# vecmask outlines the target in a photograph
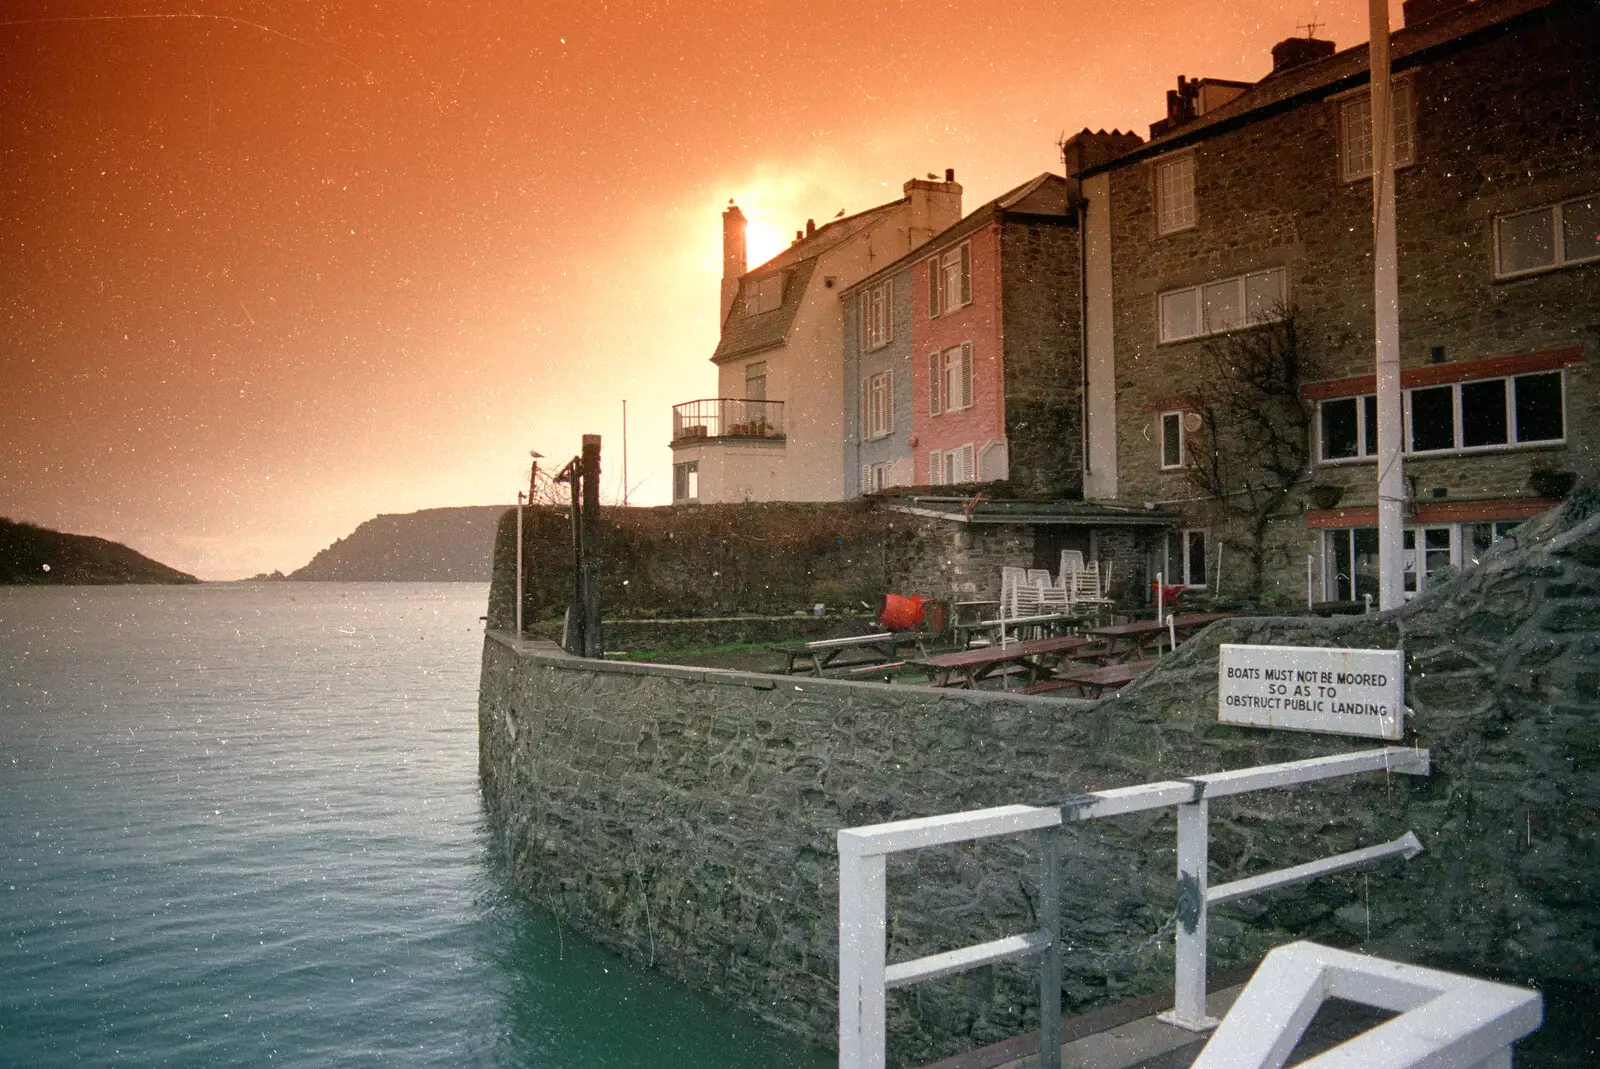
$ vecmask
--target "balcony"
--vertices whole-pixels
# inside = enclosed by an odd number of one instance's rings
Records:
[[[672,445],[680,445],[703,439],[746,439],[783,440],[783,402],[726,398],[713,398],[693,401],[673,406]]]

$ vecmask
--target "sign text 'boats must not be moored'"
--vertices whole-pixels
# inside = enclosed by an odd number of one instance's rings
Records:
[[[1219,657],[1219,722],[1229,724],[1366,736],[1398,740],[1403,733],[1403,651],[1392,650],[1350,649],[1222,644]]]

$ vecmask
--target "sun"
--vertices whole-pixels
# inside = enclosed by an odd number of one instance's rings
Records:
[[[752,219],[747,222],[746,235],[747,256],[748,266],[752,268],[765,262],[785,249],[785,244],[779,233],[771,224]]]

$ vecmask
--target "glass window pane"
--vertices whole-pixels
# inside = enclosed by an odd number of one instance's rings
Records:
[[[1363,399],[1365,434],[1363,455],[1370,456],[1376,456],[1378,449],[1378,426],[1377,403],[1375,395],[1369,395]]]
[[[1181,533],[1174,533],[1166,536],[1165,540],[1165,560],[1163,568],[1162,581],[1164,585],[1176,585],[1182,581],[1183,555],[1183,541]]]
[[[1564,437],[1562,393],[1562,377],[1560,371],[1518,377],[1514,382],[1517,441],[1524,442],[1558,440]]]
[[[1351,458],[1358,456],[1356,409],[1358,401],[1354,398],[1323,402],[1320,407],[1321,423],[1321,455],[1324,460]]]
[[[1494,523],[1473,523],[1464,525],[1462,531],[1464,543],[1463,553],[1466,564],[1477,565],[1495,542]]]
[[[1206,539],[1204,531],[1191,531],[1187,533],[1188,547],[1188,560],[1187,581],[1190,585],[1203,586],[1207,583],[1206,572]]]
[[[1378,593],[1378,532],[1376,528],[1359,528],[1352,531],[1354,557],[1351,574],[1354,582],[1353,598],[1358,599],[1365,594],[1372,594],[1376,600]]]
[[[1341,109],[1344,174],[1346,178],[1356,178],[1370,173],[1372,165],[1371,124],[1371,105],[1369,96],[1364,95],[1361,99],[1346,102]]]
[[[1417,572],[1416,547],[1415,531],[1407,530],[1403,532],[1402,559],[1403,581],[1403,591],[1411,595],[1418,591]]]
[[[1600,257],[1600,196],[1566,202],[1562,207],[1563,260],[1569,262]]]
[[[1449,528],[1429,528],[1424,531],[1424,562],[1426,578],[1432,583],[1451,569],[1451,532]]]
[[[1446,450],[1454,447],[1453,387],[1446,386],[1410,391],[1411,407],[1411,448],[1415,451]]]
[[[1461,388],[1462,398],[1462,445],[1468,447],[1503,444],[1510,440],[1508,435],[1505,379],[1465,383]]]
[[[1546,208],[1498,220],[1497,231],[1499,271],[1502,275],[1553,265],[1555,261],[1553,237],[1553,211]]]
[[[1163,467],[1176,467],[1182,463],[1180,413],[1167,413],[1162,416],[1162,458],[1161,462]]]
[[[1283,313],[1285,272],[1281,269],[1249,275],[1245,279],[1245,311],[1246,321],[1252,323],[1269,321],[1281,318]]]
[[[1346,530],[1328,532],[1326,541],[1331,548],[1332,563],[1330,568],[1334,581],[1333,597],[1337,600],[1355,600],[1354,577],[1351,555],[1351,532]]]
[[[1213,333],[1236,329],[1241,323],[1241,287],[1239,279],[1232,279],[1207,285],[1203,289],[1204,319],[1206,333]]]
[[[1160,332],[1163,342],[1191,337],[1199,334],[1198,290],[1187,289],[1162,294],[1160,298]]]

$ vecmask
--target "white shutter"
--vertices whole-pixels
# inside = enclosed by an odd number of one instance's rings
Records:
[[[894,429],[894,380],[892,367],[885,375],[884,406],[882,425],[885,434],[892,434]]]
[[[929,414],[938,416],[943,410],[941,392],[942,380],[941,353],[935,352],[928,355],[929,405]]]
[[[961,408],[970,407],[972,403],[973,384],[972,353],[972,344],[968,342],[961,345],[961,372],[960,377],[962,393]]]
[[[929,481],[929,485],[937,485],[941,484],[942,456],[941,451],[935,450],[930,452]]]
[[[868,292],[863,292],[858,299],[858,352],[865,352],[868,348],[870,343],[869,320],[871,312]]]
[[[860,379],[860,399],[858,417],[858,440],[865,442],[870,437],[870,378],[863,375]]]
[[[960,448],[961,482],[967,483],[976,482],[975,463],[974,443],[965,443]]]
[[[869,465],[862,465],[861,470],[860,494],[864,495],[868,493],[870,489],[870,485],[871,469]]]
[[[928,261],[929,283],[929,318],[935,318],[940,314],[941,306],[941,275],[939,263],[939,258],[936,256]]]
[[[970,245],[964,243],[960,248],[960,303],[964,305],[971,301],[971,255]]]

